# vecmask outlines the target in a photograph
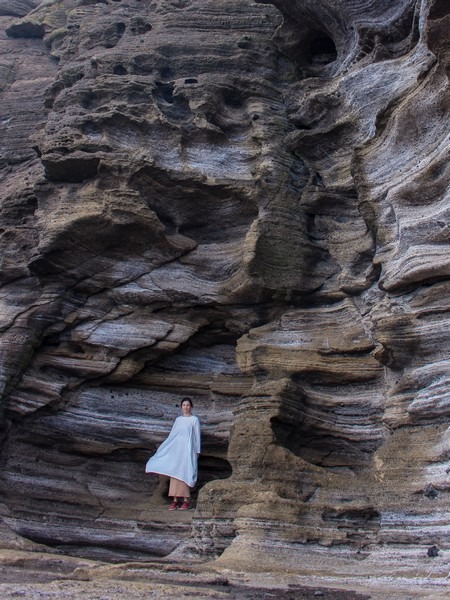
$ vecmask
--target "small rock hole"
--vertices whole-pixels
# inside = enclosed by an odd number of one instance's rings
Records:
[[[438,556],[439,552],[439,548],[436,546],[432,546],[428,548],[427,552],[427,556],[431,558],[434,558]]]
[[[310,42],[309,51],[310,63],[317,65],[325,65],[335,61],[337,57],[337,51],[334,42],[330,36],[320,32],[316,32],[313,36]]]
[[[173,94],[174,84],[172,83],[168,83],[156,82],[157,89],[155,95],[160,97],[166,102],[170,104],[174,102]]]
[[[426,497],[430,499],[435,499],[439,495],[437,490],[430,484],[428,484],[424,489],[424,491],[423,492]]]
[[[81,104],[82,108],[86,109],[90,109],[96,106],[97,104],[98,99],[95,93],[91,92],[87,92],[83,97],[81,101]]]
[[[227,90],[223,96],[225,104],[231,108],[236,109],[242,108],[243,104],[244,104],[244,100],[240,92],[233,90]]]
[[[127,69],[122,65],[120,64],[114,67],[113,72],[116,75],[121,75],[121,76],[129,74],[128,73]]]
[[[140,18],[136,18],[131,20],[130,26],[130,30],[133,35],[143,35],[147,33],[153,29],[151,23]]]
[[[126,30],[126,25],[122,22],[118,22],[120,23],[115,23],[105,30],[104,35],[104,46],[107,48],[112,48],[116,46],[119,41]]]

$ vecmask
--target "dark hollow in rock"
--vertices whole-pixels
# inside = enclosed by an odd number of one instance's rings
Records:
[[[42,38],[45,33],[45,25],[24,20],[24,21],[13,24],[6,28],[6,32],[9,37],[16,38]]]
[[[128,74],[128,72],[126,68],[123,65],[119,64],[113,68],[113,73],[116,75],[123,76]]]
[[[45,157],[41,160],[45,170],[45,175],[49,180],[58,181],[63,181],[77,183],[84,181],[95,176],[97,172],[100,162],[100,158],[88,155],[84,156],[68,156],[64,158],[53,158]]]
[[[424,489],[423,494],[428,498],[433,499],[437,498],[439,494],[437,490],[434,488],[432,484],[428,484]]]
[[[115,47],[123,35],[126,29],[125,23],[121,22],[112,25],[106,30],[105,30],[102,42],[105,48],[111,48]]]
[[[337,57],[337,52],[335,44],[331,37],[323,32],[315,31],[310,33],[309,46],[309,51],[306,56],[308,62],[317,65],[325,65],[335,61]]]
[[[143,35],[151,31],[152,27],[151,23],[139,17],[135,17],[130,20],[129,28],[132,34],[137,35]]]

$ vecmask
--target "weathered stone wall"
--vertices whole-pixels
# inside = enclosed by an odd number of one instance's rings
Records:
[[[449,478],[449,260],[448,153],[450,13],[444,0],[332,0],[272,1],[205,0],[0,2],[1,244],[1,390],[2,398],[1,513],[5,526],[23,538],[75,551],[124,556],[166,555],[183,543],[206,557],[223,553],[223,562],[265,554],[297,560],[303,550],[330,546],[358,551],[402,545],[426,556],[429,545],[448,550]],[[142,474],[145,460],[165,436],[184,396],[191,395],[204,429],[199,491],[191,533],[188,521],[164,520],[162,492],[155,477]],[[5,545],[24,542],[5,534]]]

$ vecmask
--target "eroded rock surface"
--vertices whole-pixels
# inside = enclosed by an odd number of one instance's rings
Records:
[[[226,568],[281,556],[287,568],[301,570],[303,552],[322,565],[344,550],[352,554],[407,547],[436,567],[448,552],[449,476],[449,173],[448,153],[450,12],[445,0],[316,1],[160,0],[156,1],[20,0],[0,3],[1,242],[1,387],[3,415],[1,470],[3,546],[21,548],[40,543],[76,554],[114,558],[180,556],[217,557]],[[144,462],[166,435],[183,396],[192,396],[204,430],[196,512],[188,516],[168,518],[157,477],[143,475]]]

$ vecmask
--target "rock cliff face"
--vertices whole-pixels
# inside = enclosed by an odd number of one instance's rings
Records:
[[[1,470],[3,546],[22,547],[30,540],[76,553],[110,557],[176,556],[177,549],[207,558],[221,556],[217,564],[267,565],[283,560],[287,568],[342,558],[342,572],[353,570],[351,557],[366,558],[367,572],[381,572],[399,549],[430,570],[429,547],[448,555],[450,502],[449,251],[449,141],[450,10],[445,0],[220,0],[49,0],[0,0],[1,248],[1,353],[2,441]],[[143,473],[144,461],[165,437],[185,395],[191,396],[204,429],[197,504],[193,519],[166,517],[162,484]],[[369,563],[382,547],[386,561]]]

